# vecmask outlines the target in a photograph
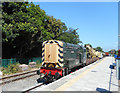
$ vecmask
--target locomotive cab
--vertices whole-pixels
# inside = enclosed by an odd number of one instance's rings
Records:
[[[40,73],[42,77],[42,75],[45,76],[57,79],[61,77],[62,75],[63,77],[63,46],[62,48],[63,44],[61,41],[52,40],[47,41],[43,42],[42,49],[42,67],[40,69]]]

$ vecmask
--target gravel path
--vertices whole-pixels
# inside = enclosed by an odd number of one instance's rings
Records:
[[[2,86],[2,91],[20,91],[32,86],[36,84],[37,84],[37,80],[39,77],[39,75],[34,75],[36,76],[31,76],[31,77],[20,80],[9,83]]]

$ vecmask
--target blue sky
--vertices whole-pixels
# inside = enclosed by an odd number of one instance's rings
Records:
[[[93,47],[97,47],[98,46],[102,47],[104,51],[108,51],[111,49],[118,49],[118,3],[116,2],[32,2],[35,4],[39,4],[41,9],[45,10],[46,14],[50,16],[55,16],[53,17],[57,19],[61,19],[61,21],[65,23],[68,28],[70,27],[75,28],[73,29],[79,28],[77,31],[79,35],[80,40],[85,44],[90,43]]]

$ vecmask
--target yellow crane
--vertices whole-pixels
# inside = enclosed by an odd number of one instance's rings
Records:
[[[92,58],[97,57],[102,58],[103,56],[102,52],[97,51],[90,46],[91,45],[86,45],[86,49],[87,49]]]

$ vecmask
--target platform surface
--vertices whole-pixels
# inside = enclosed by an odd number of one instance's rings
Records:
[[[118,81],[116,77],[116,70],[114,69],[111,70],[109,67],[110,65],[111,64],[115,62],[115,59],[112,57],[106,57],[102,59],[97,61],[96,62],[91,64],[68,75],[63,77],[60,79],[56,81],[45,86],[43,86],[40,88],[35,89],[34,91],[99,91],[97,92],[102,91],[118,91]]]

